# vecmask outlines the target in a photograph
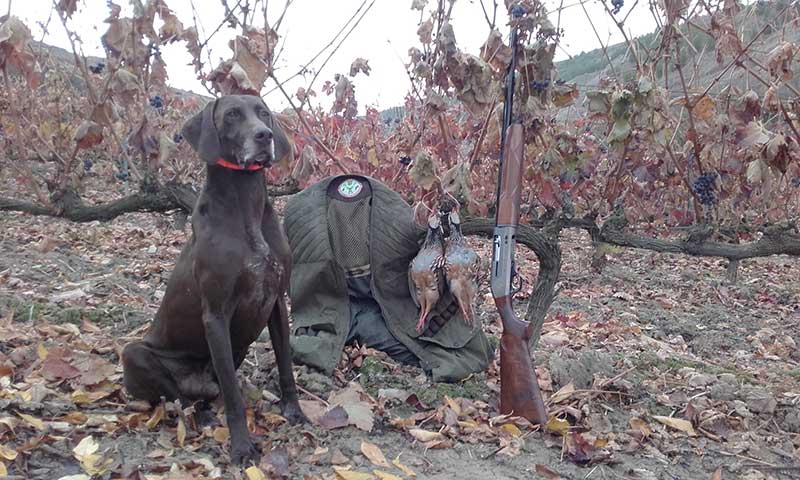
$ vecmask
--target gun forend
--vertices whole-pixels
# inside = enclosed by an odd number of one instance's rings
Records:
[[[515,123],[509,127],[503,151],[503,157],[501,167],[498,206],[496,221],[496,225],[517,225],[520,217],[520,206],[522,183],[522,173],[524,146],[524,132],[521,124]]]

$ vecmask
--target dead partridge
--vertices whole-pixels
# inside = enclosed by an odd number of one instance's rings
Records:
[[[456,300],[467,324],[472,326],[474,322],[473,304],[478,290],[478,278],[480,258],[476,252],[468,246],[461,231],[459,214],[455,211],[451,211],[448,216],[450,227],[450,235],[445,246],[446,253],[444,267],[445,275],[448,287]]]
[[[443,234],[440,221],[436,215],[432,215],[428,219],[427,235],[417,255],[411,262],[409,268],[409,275],[414,286],[416,295],[421,312],[416,328],[419,333],[423,330],[427,316],[440,298],[442,278],[441,271],[444,260],[444,249]]]

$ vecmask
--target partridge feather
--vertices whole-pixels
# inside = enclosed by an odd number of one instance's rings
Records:
[[[448,217],[450,225],[450,235],[446,244],[446,252],[444,268],[448,288],[455,298],[465,320],[468,325],[474,325],[474,315],[473,306],[478,289],[478,277],[480,266],[480,258],[476,252],[466,244],[466,240],[461,231],[460,220],[456,212],[451,212]]]
[[[428,219],[427,235],[417,255],[411,262],[409,268],[409,275],[414,288],[414,293],[421,311],[416,327],[418,333],[423,330],[427,316],[440,298],[442,283],[441,276],[444,254],[444,246],[440,221],[435,215]]]

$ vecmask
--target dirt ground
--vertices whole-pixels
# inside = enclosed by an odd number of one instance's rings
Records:
[[[742,262],[737,285],[725,282],[725,262],[628,250],[613,252],[602,275],[589,270],[589,239],[572,231],[563,235],[564,264],[559,293],[549,315],[535,357],[552,420],[545,432],[518,419],[499,416],[497,365],[458,384],[432,384],[418,369],[398,365],[366,348],[349,348],[332,379],[296,366],[303,407],[316,423],[289,427],[278,414],[276,370],[268,339],[253,346],[240,374],[252,414],[250,425],[265,454],[259,469],[244,473],[227,465],[227,439],[221,405],[215,403],[216,423],[197,427],[191,410],[170,404],[151,410],[127,399],[120,385],[119,351],[126,342],[141,335],[163,295],[165,283],[190,229],[176,216],[130,214],[108,223],[75,224],[55,219],[0,212],[0,460],[11,478],[50,479],[96,473],[96,478],[258,478],[259,471],[277,478],[403,478],[436,479],[777,479],[800,478],[800,259],[780,257]],[[498,333],[487,285],[483,285],[477,308],[489,335]],[[520,262],[526,285],[532,285],[536,257],[522,249]],[[472,240],[482,255],[490,255],[483,240]]]

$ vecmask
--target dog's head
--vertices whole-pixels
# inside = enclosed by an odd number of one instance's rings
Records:
[[[220,158],[244,168],[254,165],[269,167],[274,163],[282,160],[291,153],[291,143],[269,109],[260,97],[247,95],[228,95],[206,104],[205,108],[186,122],[182,130],[184,136],[203,161],[209,164],[215,164]]]

